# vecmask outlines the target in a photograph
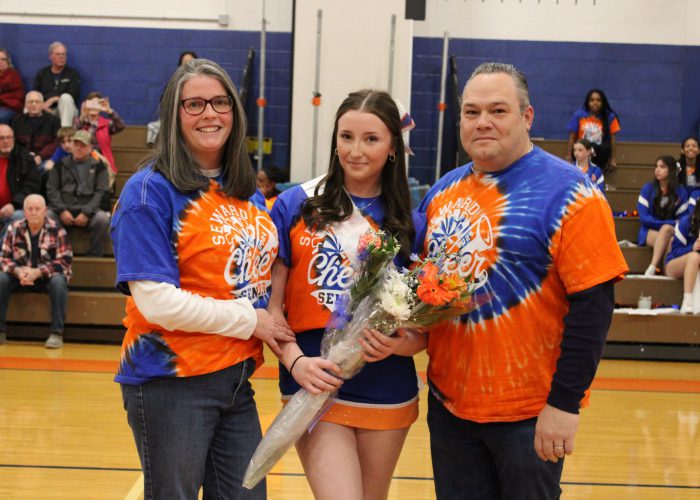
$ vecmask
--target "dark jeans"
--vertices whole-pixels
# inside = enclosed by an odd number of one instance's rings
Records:
[[[48,292],[51,306],[51,320],[50,331],[61,334],[63,333],[66,313],[68,294],[68,287],[66,279],[63,275],[54,275],[49,280],[38,278],[33,286],[21,286],[19,280],[15,277],[4,272],[0,272],[0,332],[6,331],[6,316],[9,305],[11,293],[15,291],[26,292]]]
[[[534,436],[536,419],[503,423],[477,423],[459,418],[450,413],[431,392],[428,397],[428,413],[427,418],[429,426],[436,495],[438,500],[472,499],[477,500],[506,499],[539,500],[558,499],[561,494],[560,481],[564,460],[554,463],[541,460],[534,451]]]
[[[223,370],[202,376],[160,379],[139,385],[120,384],[129,424],[134,436],[144,475],[144,499],[196,500],[201,486],[204,499],[264,499],[266,495],[265,480],[252,490],[242,488],[243,475],[262,435],[252,387],[249,381],[255,366],[253,358]]]

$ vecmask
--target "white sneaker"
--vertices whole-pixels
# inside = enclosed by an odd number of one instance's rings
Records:
[[[683,314],[693,314],[692,294],[684,294],[684,296],[680,311],[682,315]]]
[[[51,333],[49,337],[45,343],[45,347],[51,349],[57,349],[63,347],[63,338],[61,334],[55,333]]]
[[[0,332],[0,344],[5,344],[7,341],[6,332]]]
[[[645,270],[644,275],[646,277],[651,277],[656,275],[656,267],[653,265],[649,265],[647,269]]]

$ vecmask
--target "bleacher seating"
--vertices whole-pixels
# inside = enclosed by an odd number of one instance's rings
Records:
[[[114,290],[115,265],[110,244],[105,258],[93,258],[81,256],[87,248],[87,234],[80,231],[70,235],[76,257],[74,263],[65,336],[67,340],[119,342],[123,335],[124,297]],[[634,315],[615,313],[605,352],[606,356],[614,357],[700,360],[700,317],[676,314],[650,315]],[[654,161],[660,154],[675,153],[678,144],[618,143],[618,167],[606,176],[607,196],[614,211],[633,213],[640,187],[652,178]],[[34,294],[15,294],[8,315],[10,338],[40,339],[45,336],[49,319],[48,297]],[[680,303],[682,296],[682,285],[679,280],[635,276],[615,284],[616,304],[635,307],[640,295],[651,296],[653,305],[671,305]],[[140,161],[149,151],[145,143],[145,126],[130,126],[124,132],[113,137],[113,148],[119,171],[116,181],[117,195]],[[622,250],[632,274],[642,274],[651,259],[651,249],[646,247],[629,247]],[[636,243],[639,221],[637,217],[630,216],[615,218],[615,226],[618,239]],[[563,157],[566,141],[534,140],[536,144],[553,154]],[[426,186],[411,186],[424,194]]]
[[[655,315],[629,314],[615,312],[605,351],[605,356],[614,357],[649,359],[700,360],[700,317],[676,313]],[[617,168],[605,177],[606,195],[614,212],[626,211],[630,215],[636,208],[636,202],[642,186],[653,179],[654,159],[663,154],[677,155],[678,145],[674,143],[631,143],[618,143]],[[682,281],[663,277],[647,278],[635,275],[615,284],[615,300],[619,306],[636,307],[640,296],[651,296],[653,305],[673,306],[682,303]],[[647,247],[632,247],[621,249],[630,268],[630,274],[642,274],[651,260],[651,249]],[[639,227],[638,216],[615,217],[615,226],[618,240],[627,240],[636,244]],[[565,141],[533,141],[556,156],[563,156],[566,146]]]
[[[70,289],[66,319],[66,329],[64,333],[66,340],[120,342],[123,336],[124,330],[121,324],[124,315],[125,297],[114,289],[116,269],[111,242],[105,246],[105,257],[99,258],[83,256],[89,247],[88,233],[82,229],[69,231],[69,236],[75,256],[73,264],[73,276],[69,285]],[[43,339],[47,335],[50,318],[49,300],[46,294],[24,293],[26,294],[13,294],[7,316],[9,338]],[[119,170],[115,183],[115,197],[119,194],[129,176],[135,171],[138,163],[149,151],[145,141],[146,134],[145,127],[130,126],[121,133],[114,136],[112,144],[115,160]]]

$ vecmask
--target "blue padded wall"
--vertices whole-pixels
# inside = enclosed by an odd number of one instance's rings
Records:
[[[110,97],[111,104],[121,115],[127,124],[143,125],[157,118],[157,104],[166,82],[176,67],[179,55],[183,50],[194,50],[199,56],[214,60],[225,68],[236,85],[240,85],[250,46],[256,51],[247,110],[249,125],[249,135],[257,136],[258,111],[255,103],[259,90],[259,54],[260,36],[258,32],[238,31],[187,30],[17,24],[0,24],[0,46],[9,49],[15,66],[22,75],[27,89],[31,89],[37,71],[48,64],[48,45],[57,39],[68,47],[68,63],[81,73],[82,96],[95,89]],[[267,37],[267,53],[265,135],[273,140],[272,154],[264,162],[286,167],[289,160],[290,101],[291,83],[291,33],[268,32]]]
[[[449,54],[457,57],[460,92],[472,70],[481,62],[496,61],[511,63],[525,72],[529,80],[531,99],[536,113],[531,136],[562,140],[567,137],[567,122],[575,110],[582,105],[586,92],[591,88],[602,88],[620,117],[622,129],[617,138],[623,141],[677,142],[687,135],[697,135],[700,112],[700,76],[695,69],[700,57],[700,48],[677,46],[585,43],[452,39],[449,46]],[[431,183],[435,172],[440,71],[443,40],[438,38],[414,38],[413,79],[411,113],[417,125],[411,133],[411,146],[416,155],[411,161],[411,174],[423,182]],[[454,155],[443,154],[442,172],[452,167]],[[445,133],[455,137],[452,123],[445,122]],[[678,150],[668,152],[676,156]]]

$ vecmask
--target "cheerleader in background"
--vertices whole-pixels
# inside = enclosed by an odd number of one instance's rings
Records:
[[[700,241],[699,237],[700,223],[700,206],[696,203],[693,210],[681,218],[676,227],[671,249],[666,261],[666,274],[670,277],[683,279],[684,294],[681,309],[681,314],[693,314],[692,297],[700,266]]]
[[[676,172],[676,163],[674,158],[668,155],[657,157],[654,173],[655,180],[644,185],[638,198],[637,207],[641,224],[638,237],[638,245],[643,246],[649,246],[653,248],[652,260],[645,272],[644,276],[654,276],[658,271],[658,267],[664,256],[668,252],[673,235],[676,222],[687,210],[688,196],[685,189],[678,187]]]
[[[697,159],[700,151],[700,147],[697,139],[693,137],[688,137],[682,142],[681,153],[678,163],[679,168],[678,175],[678,184],[685,187],[689,197],[700,190],[700,171],[697,170]]]
[[[587,93],[583,107],[576,111],[568,123],[569,136],[566,157],[567,161],[572,161],[573,144],[575,140],[583,138],[589,140],[595,149],[595,154],[599,167],[607,172],[611,171],[616,167],[615,148],[615,136],[621,129],[618,117],[610,105],[604,92],[599,89],[592,89]]]
[[[604,175],[601,169],[596,164],[592,163],[591,158],[593,156],[594,152],[592,144],[586,139],[579,139],[574,143],[573,150],[576,165],[583,173],[587,175],[592,182],[602,191],[604,191]]]

